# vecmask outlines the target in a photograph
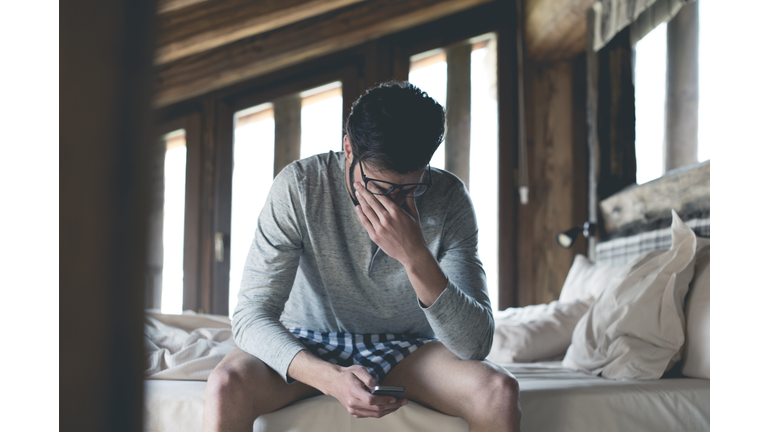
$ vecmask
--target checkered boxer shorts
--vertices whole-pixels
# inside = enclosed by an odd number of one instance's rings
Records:
[[[394,366],[408,355],[426,343],[437,340],[433,338],[416,338],[403,334],[355,334],[340,332],[323,333],[305,329],[295,328],[288,328],[308,350],[318,357],[331,363],[346,367],[354,365],[361,365],[367,368],[370,374],[380,383]]]

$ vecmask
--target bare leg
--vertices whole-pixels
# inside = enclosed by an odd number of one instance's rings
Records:
[[[274,411],[297,400],[321,393],[315,389],[299,382],[288,385],[278,374],[259,359],[236,348],[226,356],[211,374],[206,387],[203,427],[203,432],[235,431],[252,432],[254,420],[260,415]]]
[[[428,406],[446,414],[461,417],[467,421],[470,431],[512,431],[516,432],[520,431],[521,411],[519,401],[519,388],[516,380],[508,371],[488,361],[462,361],[440,342],[431,342],[421,347],[397,364],[384,380],[382,384],[405,386],[407,398]]]

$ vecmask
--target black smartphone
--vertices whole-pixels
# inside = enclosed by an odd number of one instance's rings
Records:
[[[375,386],[371,393],[377,396],[389,396],[394,397],[399,400],[404,396],[405,391],[405,387],[399,386]]]

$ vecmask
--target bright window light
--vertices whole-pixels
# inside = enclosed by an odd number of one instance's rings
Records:
[[[185,194],[186,174],[186,151],[185,130],[178,130],[165,136],[166,148],[164,171],[163,237],[163,259],[162,282],[161,312],[168,314],[178,314],[182,313],[183,295],[183,259],[184,237]]]
[[[495,74],[495,65],[485,61],[493,45],[489,46],[474,50],[471,54],[471,126],[470,149],[470,193],[476,213],[479,229],[479,255],[486,274],[488,290],[493,310],[498,310],[498,121],[497,102],[491,92],[496,90],[488,77]]]
[[[229,317],[234,313],[246,258],[256,230],[257,220],[266,200],[273,178],[274,152],[274,114],[271,104],[264,104],[235,114],[236,124],[234,139],[234,153],[232,207],[229,303]]]
[[[636,43],[635,51],[636,58],[634,71],[635,85],[636,133],[635,145],[637,162],[637,183],[641,184],[660,177],[663,173],[663,149],[665,122],[666,74],[666,23],[662,23]]]
[[[326,153],[331,150],[341,152],[343,135],[343,121],[342,117],[343,107],[341,82],[335,82],[328,85],[307,91],[302,93],[301,128],[302,128],[300,158],[305,158],[317,154]]]
[[[445,108],[446,104],[447,80],[447,66],[445,53],[441,50],[436,50],[417,55],[412,57],[409,75],[409,82],[426,92],[429,96],[433,98]],[[430,163],[432,167],[443,169],[445,168],[445,147],[442,143],[436,151],[433,156]]]

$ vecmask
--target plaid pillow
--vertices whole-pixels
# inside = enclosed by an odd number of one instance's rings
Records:
[[[596,264],[617,265],[626,264],[638,256],[652,251],[669,249],[672,243],[671,234],[671,227],[667,227],[625,237],[615,238],[596,244]],[[685,222],[694,232],[699,237],[704,237],[709,238],[710,234],[710,218],[702,218],[692,219]]]

